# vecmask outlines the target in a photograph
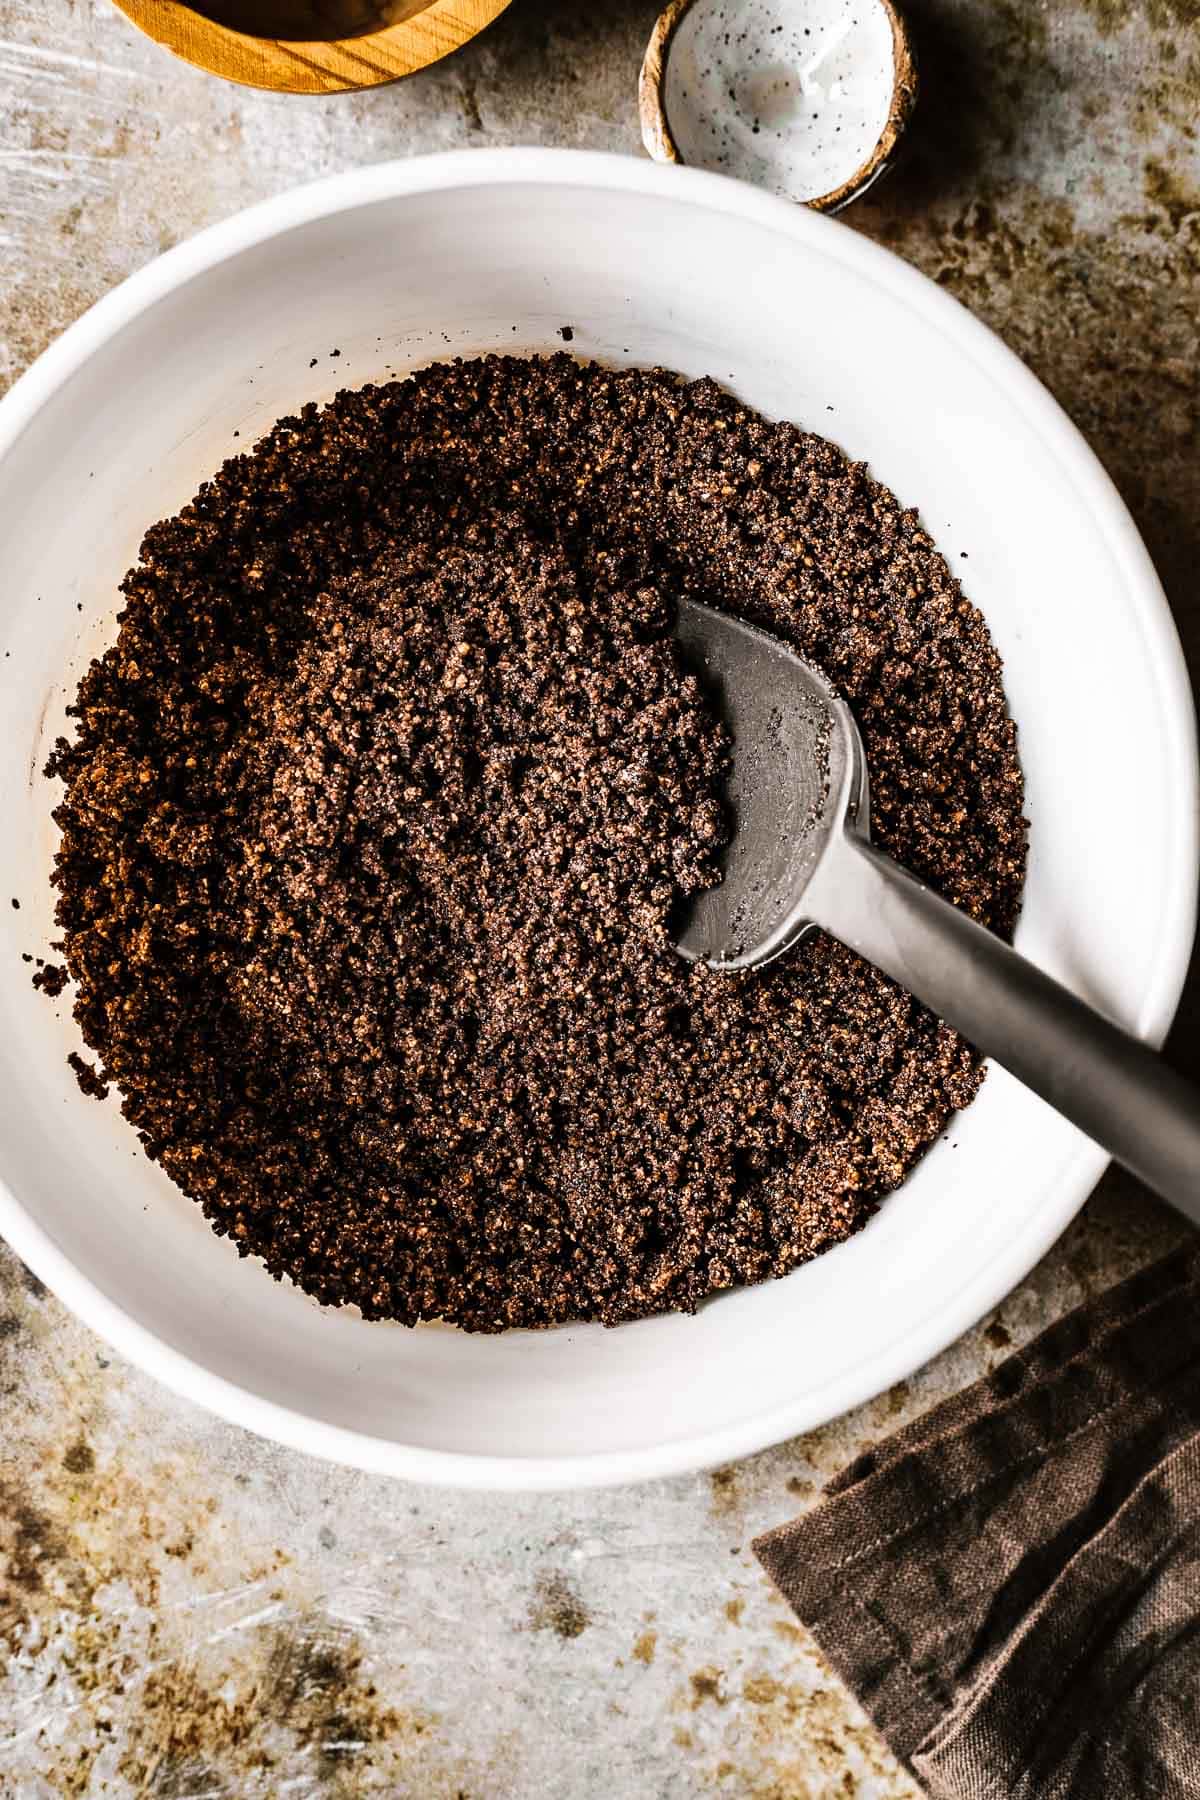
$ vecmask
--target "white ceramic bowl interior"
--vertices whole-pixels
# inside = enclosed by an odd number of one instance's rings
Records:
[[[98,1333],[171,1386],[246,1426],[321,1455],[416,1478],[485,1486],[555,1486],[628,1479],[716,1463],[816,1424],[910,1372],[1018,1282],[1073,1215],[1103,1168],[1103,1155],[1002,1072],[855,1240],[777,1283],[724,1296],[692,1317],[485,1338],[436,1327],[410,1331],[324,1310],[236,1254],[141,1153],[114,1105],[84,1100],[64,1059],[78,1043],[68,1006],[34,993],[21,951],[47,954],[52,790],[39,771],[82,667],[113,636],[118,584],[148,523],[177,509],[220,462],[303,402],[448,355],[561,349],[560,326],[572,326],[574,353],[715,376],[752,405],[831,435],[916,507],[986,616],[1003,655],[1027,778],[1033,849],[1019,947],[1091,1000],[1155,1041],[1165,1032],[1181,987],[1196,914],[1196,760],[1191,700],[1173,627],[1144,548],[1099,464],[1048,396],[1001,344],[930,283],[847,228],[711,175],[567,152],[474,152],[372,168],[284,195],[173,250],[103,301],[63,337],[0,406],[3,935],[0,948],[0,1227],[21,1255]]]

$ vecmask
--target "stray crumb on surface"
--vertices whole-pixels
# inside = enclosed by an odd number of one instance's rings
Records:
[[[566,1642],[580,1637],[591,1623],[590,1615],[578,1594],[565,1575],[559,1572],[546,1572],[538,1578],[529,1612],[529,1625],[535,1631],[549,1630]]]

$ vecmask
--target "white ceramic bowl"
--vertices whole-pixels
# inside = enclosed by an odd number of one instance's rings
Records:
[[[434,1327],[413,1332],[323,1310],[237,1254],[141,1155],[115,1107],[82,1099],[64,1058],[76,1043],[66,996],[57,1010],[33,990],[20,951],[44,953],[51,927],[49,789],[39,772],[82,666],[113,635],[117,585],[148,523],[177,509],[231,450],[304,401],[448,354],[558,348],[566,324],[580,354],[714,375],[755,406],[831,434],[921,512],[1000,644],[1027,776],[1033,847],[1019,947],[1149,1040],[1161,1040],[1179,995],[1195,922],[1197,777],[1192,702],[1172,622],[1146,551],[1099,463],[1039,384],[993,337],[932,284],[846,227],[714,176],[567,151],[465,153],[366,169],[290,193],[205,232],[133,277],[68,330],[0,405],[3,903],[0,978],[0,1228],[27,1263],[104,1338],[174,1389],[250,1428],[328,1458],[430,1481],[517,1488],[613,1482],[715,1464],[813,1426],[915,1369],[1019,1281],[1075,1213],[1104,1167],[1103,1154],[995,1068],[978,1101],[857,1238],[780,1282],[724,1296],[693,1317],[482,1338]]]

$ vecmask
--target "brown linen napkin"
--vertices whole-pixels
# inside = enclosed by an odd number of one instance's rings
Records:
[[[758,1539],[754,1547],[766,1570],[900,1757],[937,1800],[1142,1800],[1142,1796],[1200,1798],[1200,1251],[1189,1246],[1062,1319],[987,1377],[902,1430],[835,1478],[814,1512]]]

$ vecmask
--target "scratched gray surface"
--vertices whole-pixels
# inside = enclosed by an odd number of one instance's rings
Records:
[[[1069,1306],[1169,1247],[1181,1229],[1123,1178],[1110,1177],[1072,1231],[998,1314],[892,1393],[828,1427],[717,1474],[580,1497],[488,1498],[412,1489],[316,1464],[210,1420],[122,1363],[0,1252],[0,1796],[150,1795],[162,1800],[343,1796],[756,1796],[763,1800],[899,1800],[916,1792],[761,1578],[747,1548],[751,1534],[801,1508],[856,1451],[972,1378]],[[909,163],[852,217],[960,295],[1036,367],[1097,446],[1134,509],[1164,575],[1191,659],[1200,653],[1194,574],[1200,563],[1197,321],[1200,317],[1200,80],[1196,0],[1092,0],[1072,8],[1026,0],[921,0],[911,7],[927,83]],[[482,39],[440,68],[369,96],[316,100],[263,96],[213,82],[145,43],[103,0],[0,0],[0,381],[12,379],[61,328],[121,277],[196,228],[304,177],[426,148],[529,140],[637,151],[634,76],[655,5],[629,0],[593,7],[522,0]],[[1175,1038],[1179,1061],[1197,1064],[1194,989]]]

